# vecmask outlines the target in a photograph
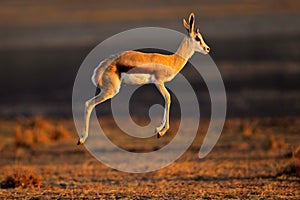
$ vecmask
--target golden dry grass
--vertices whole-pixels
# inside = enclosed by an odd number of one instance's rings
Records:
[[[132,174],[116,171],[102,164],[90,155],[83,146],[76,146],[77,134],[72,127],[73,120],[60,120],[31,118],[18,121],[10,121],[0,122],[0,137],[6,139],[0,151],[0,183],[7,186],[9,182],[13,182],[20,187],[9,189],[0,189],[0,198],[55,199],[85,198],[110,199],[299,199],[300,194],[298,189],[300,185],[298,149],[300,141],[299,135],[300,131],[299,123],[300,119],[228,119],[220,139],[214,149],[206,158],[199,160],[198,153],[204,133],[209,122],[204,120],[197,137],[189,150],[178,160],[167,167],[154,172],[138,174]],[[20,148],[15,146],[14,127],[18,125],[22,127],[31,127],[29,130],[39,127],[41,131],[52,130],[54,124],[63,127],[69,131],[70,139],[44,143],[34,144],[34,148]],[[101,121],[109,127],[108,137],[118,142],[126,137],[120,134],[109,118],[102,118]],[[151,149],[151,144],[145,143],[129,144],[123,147],[135,151],[142,148]],[[275,141],[285,141],[283,146],[268,146],[273,135]],[[16,163],[24,169],[14,176]],[[244,129],[251,129],[251,133],[245,137]],[[6,129],[6,124],[11,125],[12,129]],[[26,170],[30,170],[35,173],[27,173]],[[40,182],[33,177],[39,177]]]
[[[40,116],[36,116],[31,119],[21,118],[17,120],[21,122],[19,124],[15,126],[15,145],[18,147],[29,147],[31,148],[38,144],[45,144],[60,141],[65,141],[70,139],[71,138],[71,134],[69,130],[60,124]]]
[[[0,182],[0,188],[4,189],[15,188],[35,188],[35,187],[39,188],[41,185],[41,178],[40,176],[35,174],[32,170],[28,169],[25,169],[20,166],[19,166],[14,169],[12,174],[8,175],[4,180]]]
[[[282,167],[279,171],[277,175],[277,176],[281,176],[283,175],[299,177],[300,179],[300,160],[297,158],[293,157],[292,159],[287,162],[287,164]]]

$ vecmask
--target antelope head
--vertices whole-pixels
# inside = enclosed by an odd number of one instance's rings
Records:
[[[194,13],[191,13],[189,17],[188,23],[184,18],[183,20],[183,24],[184,26],[187,30],[191,41],[194,49],[197,52],[199,52],[203,54],[207,54],[210,52],[210,48],[205,42],[200,32],[200,30],[201,29],[197,28],[195,33],[194,29],[195,17]]]

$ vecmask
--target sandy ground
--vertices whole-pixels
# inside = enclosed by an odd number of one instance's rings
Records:
[[[208,123],[204,121],[193,144],[185,154],[178,160],[167,167],[153,172],[137,174],[132,174],[114,170],[101,163],[91,156],[84,146],[76,146],[77,135],[74,129],[73,121],[64,119],[20,119],[15,120],[1,120],[0,127],[0,137],[2,142],[0,146],[0,179],[2,186],[0,190],[0,198],[53,199],[77,198],[96,199],[300,199],[299,189],[300,183],[299,170],[288,170],[292,163],[299,163],[297,156],[292,154],[300,143],[299,130],[299,119],[276,119],[272,118],[256,119],[228,119],[220,139],[211,153],[202,160],[197,157],[203,134],[207,127]],[[30,172],[33,177],[38,177],[40,181],[37,187],[25,183],[17,188],[3,189],[5,180],[16,172],[20,174]],[[101,123],[111,130],[106,135],[113,139],[114,143],[125,139],[112,124],[112,119],[102,119]],[[51,140],[40,136],[52,133],[57,124],[64,125],[60,136]],[[150,143],[127,144],[126,148],[132,151],[139,151],[140,147],[151,148]],[[38,139],[30,143],[28,139],[30,135],[34,135],[36,130],[40,130]],[[23,143],[19,143],[17,126],[24,134]],[[165,139],[170,141],[175,133],[171,130]]]

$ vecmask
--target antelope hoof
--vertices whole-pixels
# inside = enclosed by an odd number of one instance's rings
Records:
[[[157,133],[157,138],[160,139],[158,138],[163,137],[159,134],[161,133]]]
[[[156,135],[157,133],[157,138],[159,138],[163,136],[160,129],[156,128],[155,131]]]
[[[157,133],[157,138],[163,137],[169,129],[169,126],[167,126],[160,129],[158,128],[155,129],[155,133]]]
[[[83,140],[82,142],[81,138],[79,138],[77,144],[78,145],[79,145],[83,144]]]

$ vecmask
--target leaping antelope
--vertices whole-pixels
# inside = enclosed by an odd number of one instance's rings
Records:
[[[168,90],[165,88],[164,83],[172,80],[180,71],[195,52],[199,52],[203,54],[209,54],[210,49],[204,41],[202,36],[200,33],[198,28],[194,31],[195,16],[192,12],[189,17],[189,24],[183,18],[183,26],[188,30],[188,35],[183,40],[175,54],[170,55],[166,55],[155,53],[144,53],[136,51],[127,51],[111,56],[102,62],[96,67],[92,76],[92,81],[95,86],[100,88],[100,94],[90,99],[85,102],[85,127],[84,132],[78,141],[78,145],[84,143],[88,136],[90,115],[95,106],[113,97],[118,93],[122,83],[129,84],[136,84],[140,85],[150,83],[154,83],[164,98],[165,102],[163,120],[160,126],[155,129],[158,138],[163,136],[169,130],[169,115],[171,100]]]

